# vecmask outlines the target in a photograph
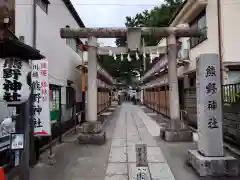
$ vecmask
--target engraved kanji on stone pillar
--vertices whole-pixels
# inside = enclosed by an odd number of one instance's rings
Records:
[[[215,54],[205,54],[200,56],[197,60],[197,83],[196,81],[197,89],[197,113],[199,142],[198,143],[198,149],[203,155],[208,156],[224,156],[223,152],[222,123],[222,98],[221,98],[220,63],[219,56]]]

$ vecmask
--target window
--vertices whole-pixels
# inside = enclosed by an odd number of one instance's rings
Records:
[[[37,5],[46,13],[48,13],[48,5],[50,4],[48,0],[36,0]]]
[[[50,89],[49,93],[50,99],[49,105],[50,103],[50,114],[51,122],[52,124],[57,122],[59,121],[61,117],[60,118],[61,114],[60,106],[61,100],[61,94],[60,96],[61,91],[61,87],[58,87],[50,84]]]
[[[207,39],[207,31],[206,16],[206,12],[204,9],[204,11],[200,13],[198,17],[191,23],[190,24],[191,28],[198,28],[203,34],[199,37],[194,37],[190,38],[190,48],[193,48],[204,41],[205,40]]]
[[[76,97],[74,88],[70,86],[67,86],[66,89],[66,107],[68,108],[72,108],[75,102],[75,97]]]
[[[189,83],[190,87],[195,87],[196,83],[196,78],[194,77],[190,77],[189,79]]]

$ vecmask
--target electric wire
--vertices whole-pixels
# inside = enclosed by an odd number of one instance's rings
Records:
[[[162,4],[105,4],[101,3],[95,4],[79,3],[72,3],[72,5],[77,6],[122,6],[127,7],[125,6],[134,7],[149,7],[161,5]],[[57,3],[50,3],[49,6],[61,6],[65,4]],[[18,3],[15,5],[33,5],[30,3]]]
[[[165,3],[162,3],[158,2],[160,3],[150,4],[132,4],[116,3],[71,3],[72,5],[77,6],[121,6],[128,7],[126,6],[133,7],[143,7],[141,6],[145,7],[160,6]],[[228,2],[223,2],[222,5],[235,5],[240,4],[239,0],[228,0]],[[49,6],[61,6],[65,4],[62,3],[50,3]],[[16,5],[32,5],[32,3],[16,3]]]

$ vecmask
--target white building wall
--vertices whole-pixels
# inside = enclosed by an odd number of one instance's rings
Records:
[[[50,0],[50,3],[48,7],[48,12],[47,14],[37,5],[37,46],[36,48],[45,56],[49,63],[49,83],[61,86],[65,86],[67,85],[67,80],[73,81],[76,89],[77,97],[77,101],[81,101],[80,88],[80,71],[75,68],[82,62],[82,61],[79,55],[70,47],[66,43],[66,39],[61,39],[60,34],[60,28],[66,27],[66,24],[72,28],[77,28],[79,27],[77,23],[68,10],[64,3],[60,0]],[[33,12],[32,8],[33,0],[16,0],[16,36],[24,36],[26,44],[32,45],[33,29],[33,16]],[[66,92],[64,87],[63,87],[62,98],[62,104],[66,104]]]
[[[240,14],[240,2],[237,0],[221,0],[222,9],[222,14],[223,42],[223,60],[226,61],[232,61],[237,62],[235,61],[240,61],[239,45],[240,39],[240,24],[239,20]]]
[[[25,43],[31,46],[33,45],[33,40],[32,36],[33,28],[32,24],[33,20],[33,12],[32,7],[33,9],[32,3],[33,5],[33,0],[16,0],[15,2],[16,6],[15,11],[15,33],[17,37],[22,36],[24,36],[24,39]]]
[[[196,59],[200,54],[207,53],[218,53],[218,32],[217,13],[217,1],[215,0],[209,0],[206,9],[206,21],[208,29],[207,31],[207,35],[208,39],[199,44],[195,47],[191,49],[190,50],[190,57],[191,63],[188,65],[178,68],[178,75],[181,76],[185,73],[193,71],[196,69]]]
[[[240,3],[235,0],[221,0],[222,35],[222,59],[224,63],[228,61],[235,62],[240,61],[239,47],[240,37],[240,24],[238,18],[240,15]],[[209,0],[206,9],[206,15],[208,31],[208,39],[203,42],[190,50],[190,57],[191,63],[187,66],[178,68],[178,75],[180,76],[184,73],[194,71],[196,68],[196,57],[203,53],[219,53],[218,46],[218,30],[217,7],[217,0]],[[228,83],[227,78],[224,83]]]
[[[238,18],[240,15],[240,3],[235,0],[221,0],[222,22],[222,33],[223,41],[222,46],[223,52],[222,56],[224,61],[240,61],[239,47],[240,37],[240,24]],[[191,49],[189,54],[191,62],[189,65],[181,66],[183,67],[178,68],[178,76],[183,76],[183,74],[197,70],[196,69],[196,59],[200,54],[205,53],[219,53],[218,46],[218,27],[217,4],[217,0],[208,0],[208,4],[206,8],[206,17],[207,25],[208,29],[207,34],[208,39],[199,44],[195,47]],[[165,44],[167,40],[162,39],[159,44],[160,47]],[[180,21],[179,24],[184,23],[190,23],[188,22],[184,22]]]

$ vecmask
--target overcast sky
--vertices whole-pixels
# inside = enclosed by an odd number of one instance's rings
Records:
[[[149,10],[153,8],[154,6],[159,5],[164,1],[162,0],[71,0],[74,6],[85,25],[85,26],[90,27],[125,27],[124,22],[125,24],[125,17],[128,16],[133,16],[137,13],[141,12],[147,9]],[[104,46],[115,46],[114,39],[106,39],[98,41],[104,44]]]

